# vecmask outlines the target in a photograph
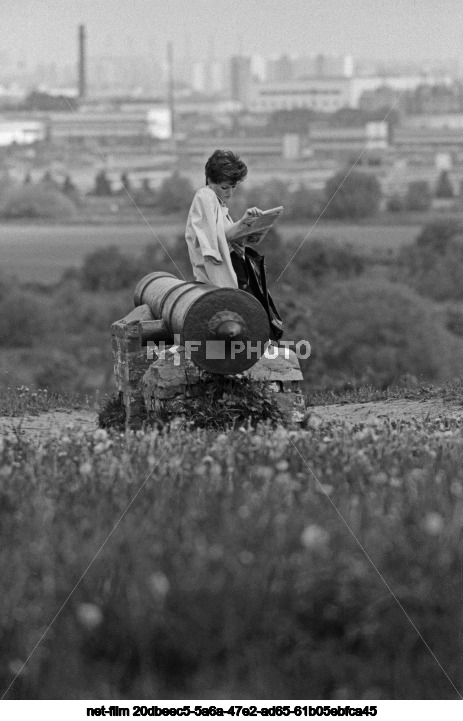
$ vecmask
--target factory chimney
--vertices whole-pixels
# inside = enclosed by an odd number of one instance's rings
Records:
[[[85,26],[81,24],[78,29],[79,43],[78,79],[78,95],[79,99],[84,99],[86,95],[86,46],[85,48],[86,40]]]

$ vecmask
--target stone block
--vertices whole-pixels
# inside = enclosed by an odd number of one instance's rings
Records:
[[[273,396],[283,414],[286,421],[290,423],[296,423],[302,420],[306,405],[304,397],[300,392],[286,392],[284,393],[275,393]]]
[[[292,350],[283,348],[278,348],[278,355],[274,358],[268,358],[264,355],[258,360],[256,364],[242,374],[254,380],[264,382],[280,382],[284,383],[291,382],[298,382],[304,379],[301,372],[298,359],[296,355]],[[271,352],[275,352],[272,347]]]
[[[193,364],[191,360],[185,358],[185,349],[179,345],[175,353],[171,353],[167,350],[164,356],[151,363],[141,379],[141,388],[146,408],[155,415],[163,402],[173,399],[180,395],[191,395],[191,389],[199,381],[200,373],[198,367]]]

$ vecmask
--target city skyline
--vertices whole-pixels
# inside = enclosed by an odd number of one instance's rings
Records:
[[[284,5],[278,0],[224,0],[220,5],[208,0],[170,0],[167,4],[154,0],[132,0],[129,6],[113,0],[103,0],[94,7],[92,0],[61,0],[59,4],[51,0],[22,0],[21,5],[13,6],[6,0],[0,0],[3,30],[0,53],[14,63],[21,63],[29,67],[39,63],[71,64],[77,61],[77,25],[86,24],[89,55],[153,55],[163,60],[167,42],[173,42],[178,60],[188,55],[193,59],[203,60],[212,53],[219,58],[235,54],[275,56],[287,53],[291,55],[309,55],[319,53],[338,55],[349,53],[357,57],[390,60],[408,60],[418,62],[432,59],[455,58],[463,68],[463,24],[458,0],[441,0],[419,4],[414,0],[393,0],[384,8],[374,0],[287,0]]]

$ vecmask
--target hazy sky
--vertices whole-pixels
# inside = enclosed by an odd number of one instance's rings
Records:
[[[354,56],[385,58],[393,57],[414,59],[448,57],[457,57],[463,64],[463,0],[125,0],[0,0],[0,58],[3,52],[16,60],[22,58],[28,63],[55,62],[62,64],[76,61],[76,26],[82,22],[87,25],[88,48],[90,55],[151,52],[162,58],[166,42],[173,40],[178,57],[184,53],[185,37],[189,37],[192,58],[203,59],[213,38],[216,54],[228,55],[238,51],[268,55],[282,53],[301,54],[318,52],[337,53],[352,52]]]

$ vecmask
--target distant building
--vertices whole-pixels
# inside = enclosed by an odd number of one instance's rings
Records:
[[[403,118],[400,126],[405,129],[412,129],[421,128],[437,130],[456,129],[463,130],[463,112],[458,113],[453,113],[429,114],[409,115]]]
[[[204,61],[199,61],[192,64],[191,75],[191,87],[194,92],[206,92],[206,67]]]
[[[274,159],[283,157],[283,139],[276,137],[267,137],[263,136],[247,138],[237,137],[224,137],[221,138],[221,146],[231,150],[247,158]],[[205,138],[189,138],[184,141],[181,147],[182,154],[191,158],[206,158],[210,155],[211,149],[211,140],[209,136]]]
[[[250,103],[250,109],[257,112],[271,112],[301,108],[311,109],[316,111],[333,112],[350,104],[350,81],[346,78],[314,78],[284,83],[264,83],[254,86],[252,99]]]
[[[269,79],[268,76],[268,62],[265,58],[260,55],[251,55],[251,74],[254,82],[264,82]]]
[[[150,141],[152,137],[152,127],[157,124],[154,118],[150,119],[147,112],[143,111],[121,112],[50,113],[49,118],[49,138],[52,143],[88,146],[94,150],[96,144],[101,147],[126,145],[141,145]]]
[[[350,79],[350,100],[349,105],[352,107],[359,107],[360,101],[365,92],[374,91],[380,88],[389,88],[394,91],[397,91],[404,94],[408,91],[414,91],[423,82],[423,78],[419,75],[403,76],[367,76],[363,77],[355,76]]]
[[[354,73],[354,61],[351,55],[334,56],[323,54],[314,54],[306,56],[299,56],[292,61],[294,79],[300,79],[310,77],[336,77],[340,76],[347,77],[352,77]]]
[[[453,163],[461,163],[463,159],[463,124],[452,127],[401,127],[394,127],[392,135],[392,146],[398,155],[402,157],[406,156],[414,162],[422,164],[433,162],[437,154],[447,153]]]
[[[166,79],[165,74],[154,58],[136,55],[128,55],[124,56],[101,56],[88,58],[88,77],[87,86],[89,95],[114,95],[126,93],[152,94],[163,90]]]
[[[463,111],[463,88],[460,83],[444,84],[440,83],[435,85],[421,84],[413,91],[415,92],[408,94],[406,110],[411,114],[434,114],[457,113]]]
[[[230,76],[231,98],[242,103],[246,108],[250,100],[252,83],[251,64],[251,60],[249,57],[237,56],[233,56],[230,61]]]
[[[208,79],[208,91],[212,94],[219,94],[223,92],[225,88],[225,84],[224,69],[222,62],[218,60],[214,59],[208,63],[207,73]]]
[[[0,146],[4,147],[9,146],[14,144],[19,145],[29,145],[44,140],[46,136],[46,126],[44,122],[28,120],[6,120],[0,119]]]
[[[387,122],[370,122],[361,127],[352,127],[336,128],[313,125],[310,129],[308,141],[313,154],[342,159],[351,157],[353,153],[361,153],[372,154],[376,157],[386,151],[389,145],[389,131]]]
[[[403,110],[405,100],[401,91],[393,89],[387,85],[383,85],[373,90],[367,90],[363,92],[359,99],[358,104],[359,109],[364,111],[373,113],[387,109],[393,108],[397,110]]]
[[[267,79],[271,82],[280,83],[291,82],[294,78],[294,69],[293,62],[288,55],[281,55],[278,59],[269,61],[267,65]]]

